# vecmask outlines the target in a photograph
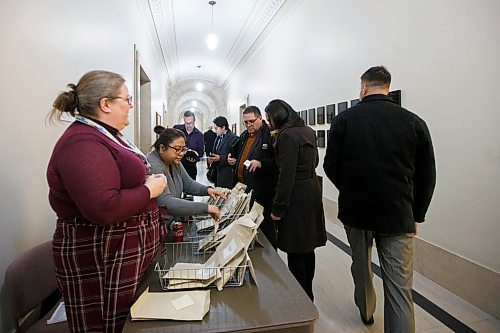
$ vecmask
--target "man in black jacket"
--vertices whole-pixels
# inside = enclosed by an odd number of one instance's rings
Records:
[[[262,231],[268,239],[274,248],[276,248],[276,234],[274,224],[270,216],[277,180],[278,170],[275,158],[273,143],[269,127],[263,119],[259,108],[255,106],[248,106],[243,113],[243,123],[247,129],[240,135],[240,146],[236,156],[228,155],[228,163],[234,166],[237,180],[238,181],[247,185],[247,192],[253,189],[252,204],[254,200],[264,207],[264,220],[260,226]]]
[[[332,123],[324,164],[325,173],[339,191],[338,204],[339,208],[338,217],[344,225],[352,251],[352,263],[351,270],[355,286],[355,302],[365,325],[373,325],[373,314],[375,310],[375,293],[372,280],[371,260],[372,239],[376,240],[384,287],[384,332],[415,332],[415,327],[412,294],[413,260],[413,238],[417,232],[417,223],[424,222],[426,212],[431,200],[435,184],[435,164],[432,142],[426,123],[419,117],[396,104],[388,97],[391,75],[383,66],[369,68],[361,77],[360,102],[336,117]]]

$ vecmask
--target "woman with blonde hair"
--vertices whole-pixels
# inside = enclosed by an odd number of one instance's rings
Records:
[[[132,99],[121,75],[105,71],[93,71],[84,75],[77,84],[69,84],[69,91],[59,93],[49,117],[56,120],[66,113],[76,118],[56,143],[48,165],[47,176],[49,187],[49,201],[58,218],[53,240],[53,252],[58,286],[63,295],[68,322],[71,331],[86,332],[121,332],[131,306],[139,281],[151,262],[159,244],[159,234],[158,209],[155,198],[162,193],[167,183],[165,175],[148,175],[148,164],[145,157],[134,144],[120,133],[129,123],[129,111],[132,106]]]

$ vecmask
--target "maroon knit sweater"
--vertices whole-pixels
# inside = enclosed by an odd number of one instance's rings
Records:
[[[144,184],[147,171],[141,159],[132,152],[120,146],[94,128],[75,121],[63,134],[56,144],[49,162],[47,173],[49,188],[49,203],[59,218],[66,218],[83,217],[94,224],[114,224],[125,220],[132,216],[157,208],[156,200],[149,198],[149,190]],[[99,122],[109,130],[116,137],[118,130]]]

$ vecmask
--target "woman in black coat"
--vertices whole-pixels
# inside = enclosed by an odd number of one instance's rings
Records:
[[[278,131],[275,144],[275,150],[279,171],[279,176],[274,199],[271,217],[276,221],[278,228],[277,242],[278,248],[287,253],[288,267],[310,298],[314,300],[312,288],[315,266],[314,248],[326,245],[326,233],[321,191],[315,170],[319,162],[319,158],[314,131],[304,123],[290,105],[281,100],[272,100],[265,109],[266,116],[271,126]]]
[[[237,151],[239,140],[238,136],[237,136],[228,129],[229,124],[226,118],[222,116],[217,117],[213,121],[217,135],[212,152],[208,159],[210,164],[215,163],[217,174],[215,184],[218,187],[222,187],[231,189],[235,183],[234,171],[232,166],[227,162],[227,157],[230,152],[233,156],[235,151]]]

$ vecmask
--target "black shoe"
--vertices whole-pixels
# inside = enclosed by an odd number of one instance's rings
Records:
[[[369,326],[373,325],[374,323],[374,319],[372,315],[368,320],[365,320],[361,313],[360,312],[360,316],[362,321],[364,325]]]

